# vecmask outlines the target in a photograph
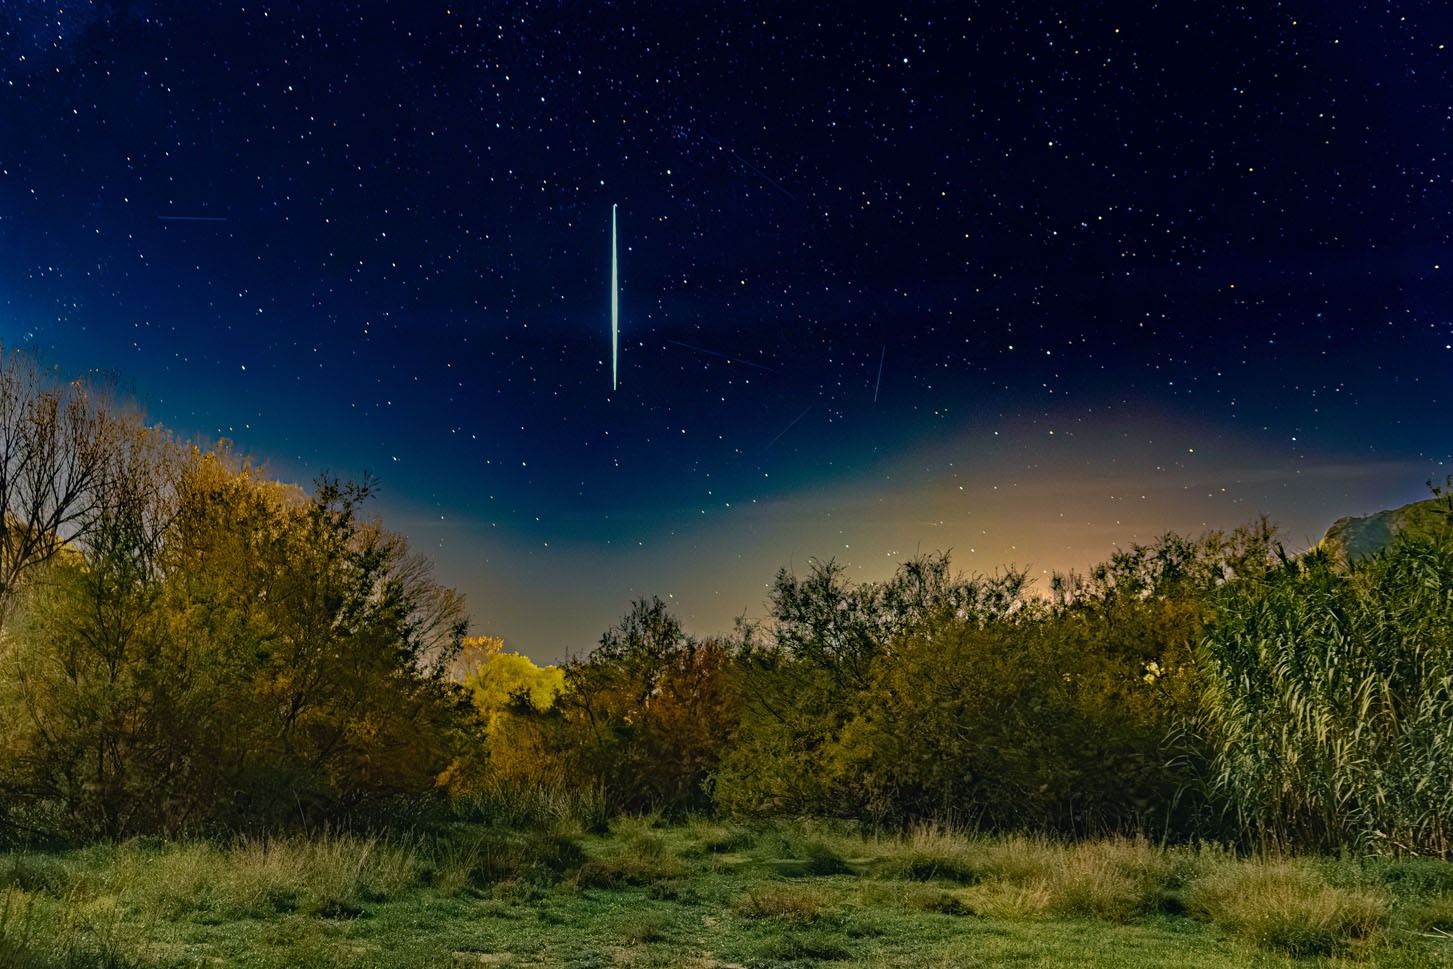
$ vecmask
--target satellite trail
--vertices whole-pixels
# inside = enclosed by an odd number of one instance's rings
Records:
[[[800,413],[765,446],[769,449],[788,432],[812,410],[812,405],[810,405]]]
[[[697,352],[726,360],[730,363],[737,363],[775,374],[780,372],[772,367],[757,363],[739,356],[735,356],[695,345],[675,340],[668,339],[663,342]]]

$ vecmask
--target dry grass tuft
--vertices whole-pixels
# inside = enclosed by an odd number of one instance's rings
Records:
[[[587,860],[582,864],[576,877],[577,887],[607,889],[625,886],[660,886],[678,882],[690,874],[684,863],[670,853],[664,839],[657,831],[638,830],[626,836],[620,846],[607,854]]]
[[[1260,946],[1298,956],[1332,955],[1375,940],[1382,932],[1392,901],[1386,893],[1368,889],[1331,886],[1309,865],[1280,860],[1244,860],[1218,863],[1189,885],[1186,898],[1190,911]]]
[[[746,918],[768,920],[785,925],[807,925],[815,922],[827,915],[828,907],[822,893],[804,887],[781,885],[769,885],[739,897],[733,904],[733,910]]]
[[[359,912],[361,904],[389,899],[418,883],[423,868],[414,845],[352,835],[324,834],[310,837],[250,838],[225,848],[207,843],[181,843],[158,849],[133,845],[121,846],[107,876],[106,890],[134,900],[159,917],[173,919],[201,916],[206,919],[265,918],[297,910],[329,917],[340,912]]]
[[[910,891],[904,900],[908,908],[921,911],[956,916],[970,916],[976,914],[973,908],[958,895],[952,892],[924,887]]]
[[[983,878],[984,852],[979,841],[937,825],[919,825],[899,842],[890,844],[879,863],[880,872],[889,877],[922,882],[945,881],[960,885],[974,885]]]
[[[1012,919],[1051,917],[1100,919],[1121,923],[1165,909],[1180,878],[1183,861],[1141,839],[1114,839],[1065,845],[1044,839],[1016,837],[983,845],[979,870],[983,879],[970,893],[970,905],[981,914]]]
[[[1440,895],[1417,904],[1407,915],[1407,924],[1417,932],[1447,935],[1453,934],[1453,893]]]

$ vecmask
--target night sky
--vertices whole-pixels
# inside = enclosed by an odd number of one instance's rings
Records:
[[[3,2],[0,19],[0,339],[66,371],[110,370],[156,420],[185,435],[231,439],[286,481],[377,475],[380,512],[467,595],[475,627],[542,661],[588,650],[637,596],[661,595],[696,634],[729,631],[734,616],[759,616],[775,569],[835,557],[860,581],[885,577],[905,557],[947,548],[963,571],[1083,569],[1131,541],[1238,525],[1266,512],[1303,548],[1337,518],[1427,497],[1424,481],[1453,472],[1453,191],[1453,16],[1444,2],[734,4]],[[619,218],[620,386],[610,388],[611,206]]]

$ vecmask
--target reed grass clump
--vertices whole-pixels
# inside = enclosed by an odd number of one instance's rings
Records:
[[[1212,790],[1232,808],[1246,841],[1265,850],[1453,855],[1453,541],[1406,540],[1347,570],[1322,553],[1312,553],[1261,579],[1229,582],[1200,649],[1205,678],[1205,733],[1214,751]]]
[[[967,916],[976,914],[971,906],[959,895],[949,891],[925,887],[908,892],[904,897],[904,902],[908,908],[920,911],[957,916]]]
[[[848,960],[853,953],[836,933],[819,929],[797,932],[787,932],[771,940],[762,947],[762,955],[767,959],[788,963],[803,961],[809,964],[815,961],[828,962]]]
[[[63,905],[56,899],[32,894],[16,888],[0,889],[0,965],[8,969],[143,969],[144,964],[132,957],[133,940],[124,937],[119,928],[119,914],[114,900],[70,899]]]
[[[1406,917],[1406,921],[1412,930],[1423,933],[1436,934],[1453,938],[1453,892],[1431,898],[1419,900],[1413,903]]]
[[[0,858],[0,891],[13,888],[28,892],[42,892],[54,895],[60,894],[67,884],[68,876],[59,860],[53,856],[32,852],[16,852]]]
[[[785,877],[818,877],[855,874],[853,858],[865,850],[866,844],[861,833],[853,826],[825,821],[796,819],[778,821],[767,824],[752,841],[750,850],[753,857]]]
[[[746,851],[754,846],[758,834],[750,828],[739,824],[730,824],[693,817],[683,825],[684,834],[695,847],[688,849],[692,854],[722,855]]]
[[[433,864],[426,877],[434,887],[448,895],[486,891],[503,884],[530,885],[553,885],[586,862],[585,853],[575,838],[548,828],[519,831],[495,827],[486,827],[460,832],[437,841],[433,849]]]
[[[522,783],[490,777],[485,779],[466,797],[460,798],[454,805],[454,815],[461,821],[517,829],[575,826],[585,833],[606,834],[615,813],[602,786],[585,784],[572,785],[559,780],[534,783]]]
[[[28,891],[8,886],[0,891],[0,965],[16,967],[22,969],[40,965],[37,943],[40,932],[33,910],[33,903]]]

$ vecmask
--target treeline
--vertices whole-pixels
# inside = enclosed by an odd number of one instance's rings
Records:
[[[551,790],[623,811],[836,816],[892,827],[927,819],[986,828],[1083,835],[1125,832],[1286,848],[1449,854],[1453,811],[1453,497],[1440,491],[1450,524],[1347,568],[1318,553],[1289,557],[1267,521],[1191,539],[1173,535],[1120,552],[1085,576],[1057,576],[1040,595],[1021,571],[964,577],[943,554],[908,560],[885,582],[855,583],[832,561],[775,577],[765,619],[716,638],[690,637],[659,599],[638,600],[588,655],[542,669],[487,637],[467,638],[463,603],[399,537],[365,514],[368,486],[322,479],[308,492],[271,481],[224,446],[193,447],[146,423],[93,381],[62,381],[13,353],[0,362],[0,842],[92,839],[415,821],[433,811]]]
[[[814,563],[803,577],[781,570],[770,592],[768,618],[721,640],[689,638],[658,599],[641,600],[591,655],[562,665],[558,690],[543,704],[538,692],[500,690],[518,670],[518,658],[496,652],[465,680],[478,689],[493,686],[485,748],[492,777],[510,783],[601,787],[620,809],[717,810],[738,814],[831,815],[895,826],[926,818],[1003,829],[1048,830],[1073,834],[1152,830],[1182,835],[1209,833],[1216,823],[1200,790],[1209,752],[1199,737],[1201,686],[1194,646],[1215,611],[1214,597],[1229,573],[1265,575],[1275,562],[1273,530],[1262,522],[1226,536],[1211,535],[1192,541],[1169,536],[1152,546],[1122,553],[1087,577],[1057,578],[1050,600],[1033,594],[1023,571],[978,578],[953,574],[947,554],[906,561],[888,581],[854,584],[837,563]],[[514,754],[522,748],[534,753],[523,763]]]

